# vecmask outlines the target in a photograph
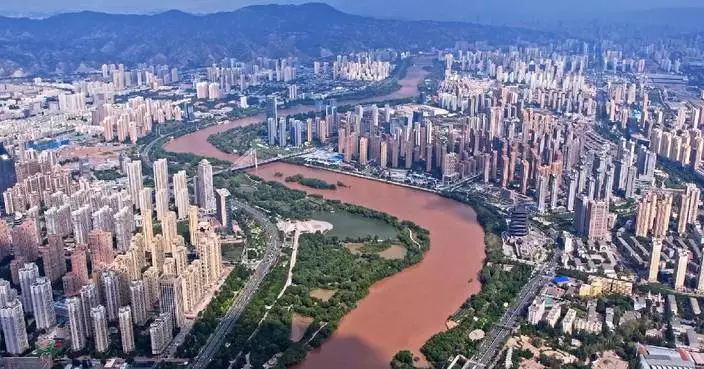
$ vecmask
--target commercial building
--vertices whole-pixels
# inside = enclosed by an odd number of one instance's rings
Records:
[[[517,205],[512,209],[508,233],[511,236],[518,237],[522,237],[527,235],[529,230],[528,211],[524,205]]]

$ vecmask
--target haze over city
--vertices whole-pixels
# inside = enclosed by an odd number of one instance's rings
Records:
[[[434,0],[333,0],[311,3],[289,0],[274,5],[262,0],[29,0],[0,2],[0,367],[30,369],[574,369],[704,369],[704,5],[700,0]]]
[[[615,12],[667,8],[704,7],[700,0],[612,0],[577,1],[571,0],[507,0],[496,2],[477,0],[440,0],[436,1],[416,0],[330,0],[325,2],[343,11],[356,14],[387,18],[482,21],[482,16],[489,16],[493,18],[507,17],[514,18],[520,15],[531,17],[564,18],[569,19]],[[153,0],[146,1],[130,0],[109,1],[102,0],[32,0],[28,1],[5,1],[0,4],[0,11],[18,15],[25,14],[47,15],[63,12],[87,10],[112,13],[126,13],[133,14],[152,13],[174,9],[195,13],[210,13],[235,10],[245,6],[275,3],[284,4],[300,4],[306,1],[294,0],[273,1],[267,0]]]

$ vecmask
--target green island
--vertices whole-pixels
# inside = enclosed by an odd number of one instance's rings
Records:
[[[295,175],[291,176],[285,178],[285,182],[293,182],[298,183],[304,186],[316,189],[333,190],[337,190],[337,185],[328,183],[326,181],[316,178],[307,178],[300,174]]]
[[[215,186],[229,189],[233,195],[269,211],[272,218],[303,220],[325,211],[367,218],[396,228],[396,239],[381,241],[374,235],[344,238],[317,233],[300,235],[297,261],[293,273],[293,283],[277,301],[277,296],[284,286],[291,257],[289,248],[267,276],[226,341],[226,350],[220,351],[210,364],[211,368],[226,367],[232,359],[244,363],[244,353],[250,353],[250,363],[257,368],[279,353],[277,368],[285,368],[302,361],[310,350],[321,345],[334,331],[341,318],[355,307],[357,302],[367,295],[369,287],[379,280],[394,274],[421,260],[430,243],[428,232],[411,222],[400,220],[390,215],[355,205],[329,200],[297,190],[292,190],[277,182],[267,182],[245,173],[232,176],[215,176]]]

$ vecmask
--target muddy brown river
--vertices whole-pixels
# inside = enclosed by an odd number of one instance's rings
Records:
[[[275,173],[283,173],[284,177],[296,174],[322,179],[330,183],[344,182],[347,187],[339,187],[336,191],[316,190],[296,184],[284,183],[291,187],[322,195],[327,198],[356,204],[391,214],[399,218],[413,221],[430,231],[431,247],[422,262],[373,285],[368,296],[359,302],[357,307],[343,318],[336,332],[321,347],[310,354],[299,369],[387,369],[394,354],[403,349],[409,349],[418,354],[420,347],[433,335],[444,330],[447,318],[472,294],[478,292],[480,285],[477,278],[484,257],[483,230],[477,223],[474,211],[469,207],[434,194],[322,170],[281,163],[274,163],[249,171],[268,180],[281,180]]]
[[[323,195],[327,198],[357,204],[391,214],[401,219],[411,220],[430,231],[431,247],[422,262],[373,285],[368,296],[359,302],[357,307],[343,318],[334,334],[318,349],[312,352],[298,369],[387,369],[394,354],[407,348],[419,356],[419,349],[431,336],[446,329],[445,321],[470,295],[479,291],[478,275],[484,258],[483,229],[477,224],[475,212],[469,207],[433,194],[365,179],[314,169],[281,163],[274,163],[250,171],[269,180],[281,180],[273,175],[278,171],[287,176],[296,174],[323,179],[330,183],[343,182],[348,186],[334,191],[316,190],[293,183],[284,183],[288,186]],[[171,141],[164,148],[169,151],[190,153],[233,161],[239,156],[222,152],[207,142],[208,136],[236,127],[263,122],[265,115],[258,115],[207,128]],[[403,88],[389,95],[356,101],[340,101],[340,104],[358,104],[414,96],[417,92],[417,85],[428,73],[418,64],[409,68],[406,78],[399,82]],[[312,106],[299,106],[279,112],[283,115],[310,111]]]
[[[240,156],[229,153],[224,153],[208,142],[207,138],[211,135],[223,132],[233,128],[240,127],[263,122],[266,118],[266,114],[259,114],[254,116],[228,121],[222,124],[211,126],[190,134],[179,137],[167,143],[164,147],[167,151],[178,153],[193,153],[202,156],[211,157],[223,160],[236,161]],[[422,81],[428,73],[422,67],[431,63],[428,59],[421,59],[419,62],[409,67],[405,78],[399,81],[400,89],[387,95],[355,100],[338,100],[338,106],[345,105],[367,104],[381,101],[408,98],[415,96],[418,92],[418,83]],[[286,109],[279,110],[278,115],[283,116],[297,114],[313,110],[315,106],[307,105],[301,105]]]

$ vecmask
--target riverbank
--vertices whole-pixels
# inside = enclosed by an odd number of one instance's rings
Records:
[[[174,153],[191,154],[234,162],[239,159],[239,155],[223,152],[207,140],[212,135],[222,133],[234,128],[247,126],[264,122],[266,118],[265,114],[259,114],[247,117],[231,120],[226,123],[210,126],[200,130],[180,136],[164,145],[165,150]],[[409,67],[404,77],[398,81],[400,88],[393,92],[385,95],[361,99],[339,100],[338,105],[348,105],[367,104],[385,101],[403,99],[414,97],[418,94],[418,85],[429,73],[424,67],[431,64],[430,58],[418,58],[413,65]],[[300,105],[278,111],[280,116],[293,115],[311,112],[315,109],[315,105]]]
[[[278,360],[288,366],[305,359],[306,351],[323,343],[332,333],[345,315],[357,305],[358,301],[369,293],[369,287],[380,280],[393,275],[421,261],[429,246],[428,232],[414,224],[377,211],[359,206],[307,195],[299,191],[287,188],[276,182],[265,182],[257,178],[247,178],[241,174],[233,177],[221,176],[215,177],[217,186],[227,188],[236,196],[245,197],[254,205],[271,211],[271,216],[289,215],[296,218],[305,219],[322,211],[346,212],[390,225],[397,231],[396,245],[402,245],[403,253],[384,253],[380,246],[387,242],[377,240],[373,234],[354,239],[323,235],[319,233],[302,235],[292,255],[281,260],[289,260],[289,265],[282,261],[277,268],[287,269],[290,287],[285,290],[286,283],[280,284],[281,274],[277,273],[267,276],[263,286],[252,301],[262,301],[265,305],[258,304],[248,307],[240,325],[246,327],[258,326],[258,333],[243,341],[247,331],[239,328],[229,342],[230,350],[217,357],[217,363],[224,363],[234,359],[230,354],[240,352],[249,353],[251,362],[257,367],[282,352]],[[293,313],[314,319],[301,338],[301,343],[290,342]],[[361,254],[350,253],[345,247],[346,242],[357,242],[366,246]],[[316,291],[335,291],[325,299],[317,299]],[[270,286],[274,291],[266,290]]]
[[[476,215],[470,207],[428,192],[339,173],[282,163],[273,163],[250,172],[268,180],[283,182],[285,177],[298,174],[332,183],[343,182],[346,186],[335,191],[310,189],[294,183],[286,183],[288,187],[319,195],[327,199],[356,204],[412,221],[430,232],[432,245],[421,262],[374,284],[366,297],[359,301],[356,308],[343,317],[335,333],[317,350],[313,351],[299,367],[305,369],[350,368],[388,369],[390,360],[399,350],[410,349],[416,357],[422,357],[419,350],[433,335],[446,330],[445,321],[472,295],[480,290],[479,275],[484,259],[483,231],[476,220]],[[280,177],[274,176],[278,172],[282,173]]]

